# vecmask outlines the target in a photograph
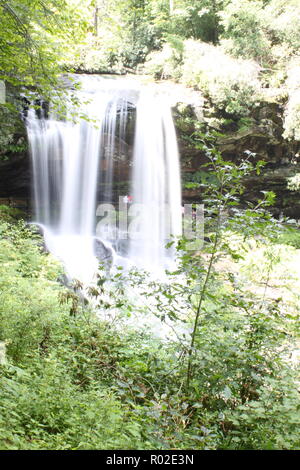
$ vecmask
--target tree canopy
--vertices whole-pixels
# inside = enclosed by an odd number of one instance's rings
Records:
[[[298,55],[300,31],[300,8],[298,0],[212,0],[52,0],[0,0],[0,78],[15,84],[46,87],[51,85],[60,70],[85,69],[92,71],[118,71],[130,68],[134,70],[154,51],[159,51],[167,43],[172,46],[188,39],[219,45],[227,54],[257,61],[263,68],[281,69],[288,60]]]
[[[62,60],[74,43],[81,38],[86,22],[82,15],[82,9],[78,8],[79,2],[71,0],[0,0],[0,78],[14,85],[34,86],[45,90],[56,84],[56,79],[61,69]]]

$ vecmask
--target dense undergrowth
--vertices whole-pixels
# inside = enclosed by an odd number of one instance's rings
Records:
[[[9,449],[298,449],[300,445],[298,431],[300,416],[299,383],[297,355],[299,336],[299,284],[300,236],[296,229],[283,227],[262,208],[270,198],[268,194],[254,207],[242,211],[234,204],[238,193],[242,190],[239,182],[246,171],[251,171],[244,160],[239,167],[223,161],[219,153],[207,148],[215,175],[214,187],[207,188],[205,230],[206,236],[202,247],[191,248],[184,239],[180,241],[181,260],[176,271],[169,274],[167,281],[150,280],[141,272],[127,274],[118,269],[108,280],[100,276],[97,284],[89,289],[97,314],[75,291],[64,286],[62,268],[50,255],[44,252],[41,239],[8,208],[1,208],[0,244],[0,448]],[[131,316],[138,319],[146,315],[161,319],[162,325],[171,324],[176,334],[162,338],[154,335],[146,328],[137,328],[127,321]],[[132,289],[138,289],[145,303],[136,302]],[[219,209],[230,211],[225,219]]]

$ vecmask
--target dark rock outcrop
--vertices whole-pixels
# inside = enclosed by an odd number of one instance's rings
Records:
[[[12,155],[8,157],[8,159],[4,161],[0,161],[0,198],[30,198],[30,188],[31,174],[30,163],[27,151],[26,152]]]
[[[222,154],[224,159],[237,162],[245,156],[245,152],[252,152],[252,162],[262,160],[267,162],[260,175],[254,175],[246,178],[245,183],[246,190],[243,199],[255,202],[262,197],[261,191],[273,191],[276,195],[275,205],[271,210],[276,216],[282,214],[293,218],[300,219],[300,200],[299,193],[290,191],[287,187],[287,179],[300,171],[300,142],[286,140],[283,136],[284,131],[283,124],[283,107],[276,103],[262,103],[254,109],[248,119],[240,120],[228,119],[226,124],[222,124],[222,116],[211,118],[205,118],[205,111],[202,121],[204,130],[216,130],[221,134],[216,140],[216,146]],[[193,175],[200,170],[202,165],[208,162],[204,152],[196,149],[189,145],[187,139],[195,130],[192,120],[197,119],[196,113],[192,107],[185,109],[185,117],[188,113],[189,119],[183,119],[178,107],[176,107],[174,113],[180,150],[182,158],[183,194],[183,202],[201,201],[201,192],[196,189],[186,189],[184,185],[186,181],[193,180]]]
[[[114,253],[112,248],[105,244],[100,238],[96,237],[94,237],[94,250],[95,256],[96,256],[100,263],[102,263],[107,273],[109,273],[110,270],[113,264],[114,257]]]

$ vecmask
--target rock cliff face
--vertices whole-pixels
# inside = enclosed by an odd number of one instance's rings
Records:
[[[183,112],[180,103],[175,109],[175,121],[177,125],[177,132],[182,160],[182,169],[183,179],[187,181],[200,169],[202,164],[206,162],[205,154],[201,151],[192,148],[187,144],[186,137],[195,131],[194,120],[202,122],[204,130],[216,130],[221,134],[217,139],[216,145],[222,153],[224,159],[239,161],[245,154],[245,150],[255,154],[253,161],[264,160],[266,164],[260,175],[248,177],[245,183],[246,191],[244,195],[245,200],[254,201],[262,197],[261,191],[273,191],[276,195],[276,202],[272,210],[275,216],[282,214],[296,219],[300,218],[300,200],[299,193],[290,191],[287,187],[287,179],[300,171],[300,142],[288,141],[283,138],[283,119],[284,111],[283,107],[275,103],[262,103],[254,109],[249,117],[240,120],[226,119],[221,114],[212,116],[209,110],[203,107],[202,116],[198,108],[194,109],[193,106],[185,107]],[[201,195],[198,190],[186,190],[183,182],[183,198],[185,202],[201,200]]]
[[[8,160],[0,161],[0,198],[28,198],[30,195],[30,186],[31,174],[29,160],[27,152],[23,152],[25,153],[20,153],[9,156]]]
[[[22,116],[22,106],[26,102],[17,94],[16,90],[10,89],[6,89],[6,103],[0,105],[0,199],[6,200],[11,198],[18,199],[23,198],[24,200],[29,198],[30,190],[30,181],[31,179],[26,130]]]
[[[174,106],[174,118],[176,126],[181,157],[183,181],[183,202],[201,201],[201,194],[199,190],[191,190],[185,189],[185,182],[192,178],[206,160],[204,153],[191,147],[187,142],[186,137],[190,136],[195,130],[195,121],[200,122],[204,129],[217,130],[221,135],[217,140],[217,145],[225,159],[237,161],[242,157],[245,151],[250,151],[256,154],[255,159],[268,162],[260,175],[247,178],[245,182],[246,188],[245,199],[254,201],[261,197],[260,191],[274,191],[276,195],[276,202],[273,211],[276,216],[282,213],[296,219],[300,219],[300,201],[299,192],[293,192],[287,189],[287,179],[300,171],[300,142],[288,141],[283,138],[283,107],[275,103],[262,103],[254,109],[248,117],[240,120],[218,114],[212,113],[201,94],[183,88],[174,84],[171,85],[171,91],[168,83],[163,83],[162,89],[169,93]],[[8,143],[1,140],[3,133],[3,124],[0,129],[0,204],[8,199],[29,200],[31,175],[30,162],[26,145],[26,132],[20,116],[13,123],[13,136]],[[119,158],[118,169],[118,188],[124,188],[125,194],[128,189],[128,176],[130,169],[128,162]],[[129,144],[128,155],[132,153],[133,130],[128,140]],[[2,121],[10,116],[0,116]]]

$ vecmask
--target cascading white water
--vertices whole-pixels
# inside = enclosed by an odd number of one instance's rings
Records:
[[[139,216],[139,225],[137,233],[133,233],[133,239],[130,246],[130,257],[136,264],[141,265],[151,270],[152,266],[162,266],[167,258],[166,242],[170,235],[181,235],[181,197],[179,159],[176,136],[170,108],[163,96],[153,96],[153,90],[146,89],[141,91],[136,110],[137,115],[133,164],[132,190],[134,202],[141,205],[141,210]]]
[[[132,204],[129,210],[130,225],[126,252],[124,256],[135,264],[151,271],[157,271],[165,266],[168,253],[164,247],[171,233],[176,236],[181,234],[181,199],[179,161],[176,138],[170,107],[166,100],[151,87],[142,87],[125,79],[101,79],[97,77],[81,77],[81,90],[77,93],[81,103],[80,113],[89,119],[81,118],[77,122],[72,119],[75,109],[69,102],[66,119],[62,120],[53,113],[49,118],[39,118],[33,108],[29,111],[27,119],[28,135],[32,157],[35,221],[44,225],[47,247],[63,261],[70,276],[89,282],[96,270],[98,262],[94,252],[94,238],[96,234],[96,203],[114,203],[113,188],[115,181],[115,160],[124,153],[129,109],[136,109],[136,120],[133,159],[129,157],[126,166],[130,165]]]

